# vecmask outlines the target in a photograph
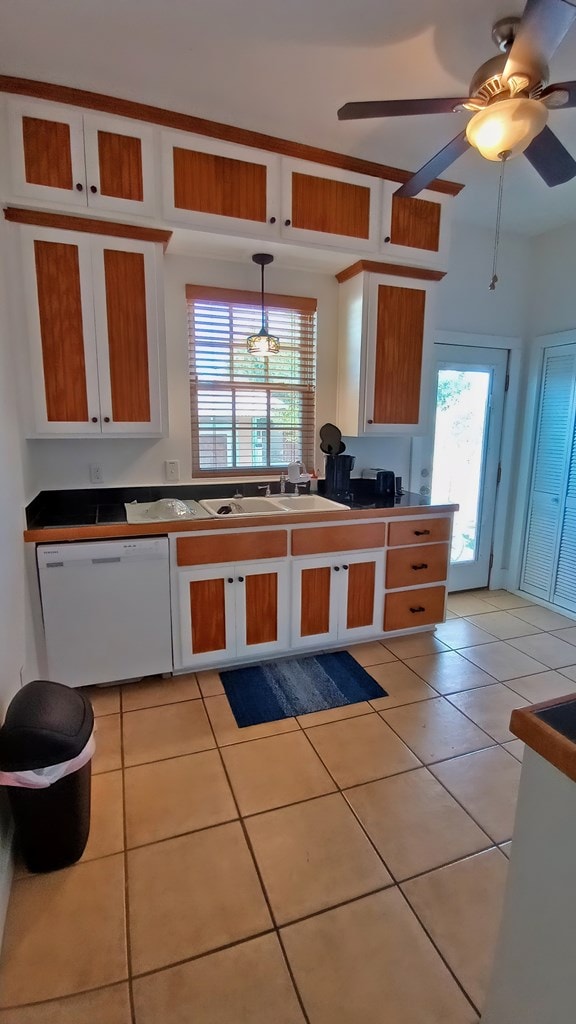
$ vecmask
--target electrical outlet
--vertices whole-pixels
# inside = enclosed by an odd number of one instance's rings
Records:
[[[89,465],[90,481],[93,483],[103,483],[104,478],[103,473],[102,464],[93,463]]]
[[[178,482],[180,479],[180,469],[179,460],[165,460],[165,477],[167,481],[174,482]]]

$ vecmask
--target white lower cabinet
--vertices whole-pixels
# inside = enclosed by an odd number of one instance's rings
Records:
[[[174,643],[175,667],[184,668],[208,667],[246,658],[257,660],[260,656],[269,656],[286,651],[289,646],[289,566],[287,560],[267,561],[178,568],[179,639]]]
[[[343,552],[294,560],[292,567],[292,647],[316,647],[337,641],[350,642],[369,638],[383,631],[384,573],[384,551]]]

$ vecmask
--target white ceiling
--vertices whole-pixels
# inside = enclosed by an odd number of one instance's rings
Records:
[[[469,115],[455,114],[338,123],[335,112],[344,102],[354,100],[463,95],[476,66],[497,53],[489,34],[496,18],[522,12],[523,0],[186,0],[1,0],[0,72],[80,87],[169,108],[414,170],[460,131]],[[503,229],[534,235],[576,219],[576,180],[549,190],[522,156],[507,167]],[[496,200],[498,168],[471,150],[445,175],[468,186],[454,202],[457,218],[485,225],[493,222]],[[551,80],[572,79],[576,72],[576,26],[553,58]],[[576,156],[576,109],[552,112],[549,124]]]

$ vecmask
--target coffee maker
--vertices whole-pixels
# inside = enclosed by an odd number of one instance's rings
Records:
[[[355,456],[343,454],[339,455],[326,455],[325,480],[325,490],[326,496],[344,502],[351,500],[350,475],[355,463]]]

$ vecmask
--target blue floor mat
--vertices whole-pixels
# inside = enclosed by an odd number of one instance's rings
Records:
[[[220,676],[238,726],[244,727],[383,697],[389,695],[348,652],[336,652],[307,657],[282,660],[221,672]]]

